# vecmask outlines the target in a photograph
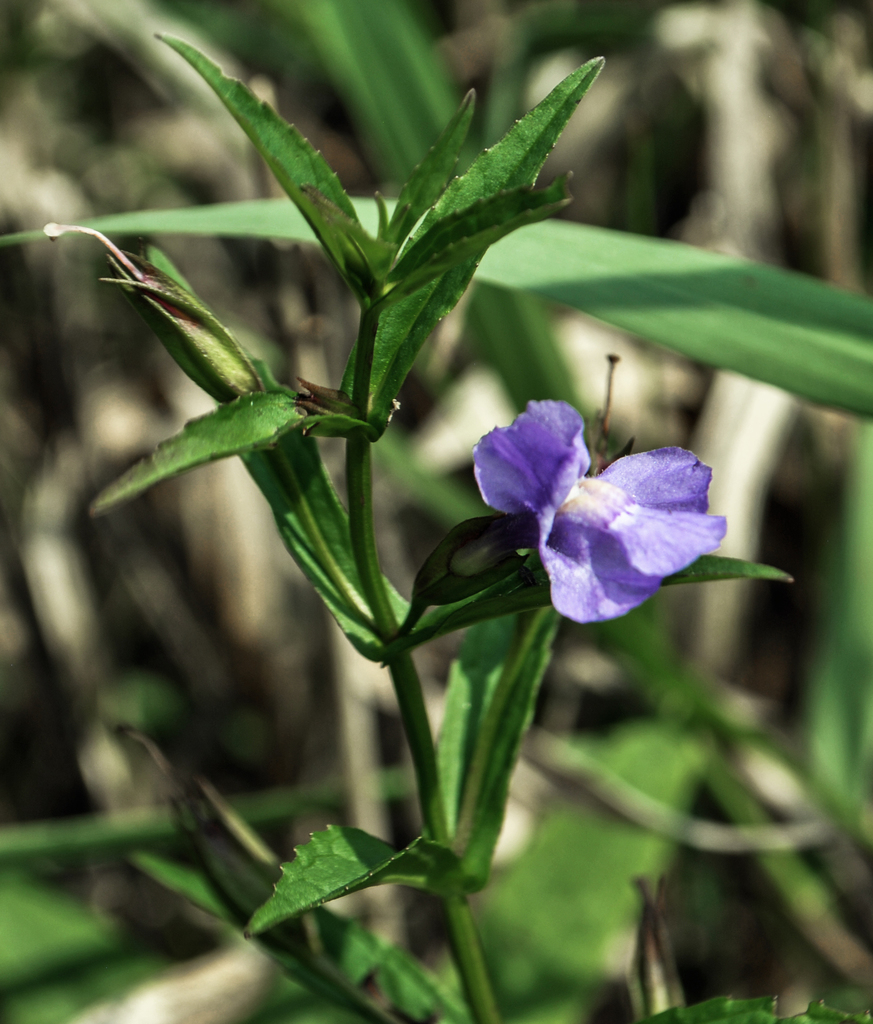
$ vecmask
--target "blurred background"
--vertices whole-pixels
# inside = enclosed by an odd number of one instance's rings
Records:
[[[688,446],[715,470],[710,506],[731,524],[723,553],[773,563],[795,576],[795,585],[724,583],[669,590],[626,619],[593,628],[564,623],[514,785],[493,884],[476,902],[501,999],[510,1021],[622,1024],[632,1019],[624,981],[641,901],[632,879],[666,874],[668,917],[687,999],[778,995],[783,1016],[820,997],[848,1011],[873,1005],[873,878],[866,820],[873,741],[873,433],[848,415],[808,405],[774,388],[711,370],[532,297],[481,285],[440,325],[401,394],[401,407],[381,445],[376,494],[385,568],[402,593],[444,530],[481,509],[470,466],[472,444],[534,399],[565,398],[591,417],[603,403],[608,352],[619,354],[612,418],[615,446]],[[277,979],[270,963],[132,867],[125,855],[146,845],[174,849],[164,782],[142,750],[115,730],[123,722],[151,735],[181,772],[201,774],[243,807],[283,857],[327,821],[358,825],[400,846],[418,833],[407,757],[387,675],[351,652],[275,535],[267,506],[236,459],[164,484],[108,518],[91,520],[86,507],[101,486],[211,403],[189,383],[115,290],[98,285],[106,256],[92,239],[0,249],[0,1015],[4,1024],[129,1021],[147,1004],[153,1021],[341,1021],[347,1018]],[[541,181],[572,169],[570,219],[699,245],[800,270],[861,292],[870,286],[873,221],[867,191],[873,106],[869,5],[859,0],[725,0],[676,4],[645,0],[0,0],[0,224],[6,233],[113,212],[278,196],[276,187],[228,113],[154,32],[173,32],[201,47],[303,130],[352,194],[395,193],[471,86],[479,97],[467,162],[584,60],[603,53],[608,63],[547,163]],[[205,300],[281,378],[337,386],[356,328],[356,307],[314,247],[169,235],[157,240]],[[444,971],[444,939],[438,910],[427,897],[390,887],[347,898],[344,909]],[[428,646],[418,656],[435,725],[457,637]],[[323,443],[328,466],[341,468],[342,447]]]

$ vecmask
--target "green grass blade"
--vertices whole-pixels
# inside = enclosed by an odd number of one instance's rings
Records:
[[[290,3],[286,0],[261,0],[264,5],[296,32],[304,32],[321,59],[322,66],[345,104],[382,173],[398,182],[404,181],[452,117],[458,105],[457,94],[436,51],[435,42],[404,0],[306,0]]]
[[[564,222],[547,221],[516,232],[491,247],[479,268],[478,280],[527,292],[570,306],[662,346],[717,368],[732,369],[821,403],[873,416],[873,304],[868,298],[840,290],[804,275],[697,249],[683,244]],[[310,240],[314,237],[292,205],[282,199],[175,210],[145,211],[89,220],[86,225],[118,234],[184,233]],[[450,307],[452,288],[442,295],[412,296],[382,317],[385,322],[402,311],[415,322],[408,346],[416,352],[441,314]],[[379,367],[385,393],[390,393],[410,352],[393,365]],[[44,238],[41,231],[0,236],[0,247]],[[358,201],[358,208],[376,231],[377,214],[374,202]]]

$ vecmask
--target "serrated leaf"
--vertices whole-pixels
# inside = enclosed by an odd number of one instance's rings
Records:
[[[403,884],[444,895],[457,894],[466,891],[458,859],[449,849],[424,838],[417,839],[403,850],[396,851],[383,841],[357,828],[330,825],[326,831],[314,833],[309,843],[296,848],[296,859],[282,865],[282,876],[276,884],[274,895],[254,913],[248,927],[250,934],[259,934],[290,918],[296,917],[340,896],[379,884]]]
[[[378,264],[394,251],[389,244],[369,237],[360,224],[353,205],[328,164],[293,125],[288,124],[267,104],[258,99],[243,83],[224,74],[216,63],[182,40],[164,35],[163,41],[181,55],[209,84],[253,143],[282,187],[303,215],[339,272],[359,296],[367,297],[374,277],[369,261],[376,254]]]
[[[215,411],[188,423],[179,434],[162,442],[152,454],[140,461],[98,495],[91,507],[92,515],[101,515],[134,498],[158,482],[177,476],[205,463],[247,452],[274,444],[282,434],[299,424],[302,418],[295,410],[293,397],[282,393],[256,392],[221,406]]]
[[[737,1000],[726,997],[718,997],[689,1007],[681,1007],[673,1008],[646,1019],[647,1022],[658,1022],[658,1024],[775,1024],[777,1019],[775,1015],[776,1001],[772,996],[746,1000]]]
[[[593,83],[602,66],[602,59],[588,62],[561,82],[545,99],[513,126],[495,146],[479,155],[465,174],[450,183],[431,212],[426,216],[412,242],[423,236],[435,221],[471,205],[484,196],[533,184],[547,156],[579,102]],[[454,307],[467,287],[482,255],[478,254],[453,268],[432,284],[424,286],[381,316],[375,346],[371,384],[372,396],[369,420],[378,431],[384,430],[396,395],[410,370],[420,349],[438,321]],[[353,367],[353,352],[348,365]]]
[[[475,95],[471,89],[465,97],[457,111],[421,163],[417,165],[402,188],[385,236],[394,242],[402,243],[423,214],[435,204],[444,189],[455,166],[467,134],[474,110]]]
[[[406,252],[388,276],[388,281],[396,283],[381,304],[393,303],[417,290],[455,266],[481,253],[490,245],[521,227],[547,218],[569,203],[565,177],[556,180],[547,189],[535,191],[529,186],[499,193],[479,200],[466,209],[454,212],[435,222]]]
[[[678,572],[664,578],[662,585],[737,579],[748,579],[767,580],[789,583],[794,581],[789,574],[777,568],[768,565],[715,555],[703,555],[690,565]]]

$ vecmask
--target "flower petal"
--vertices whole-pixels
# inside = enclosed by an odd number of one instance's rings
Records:
[[[484,500],[493,508],[510,513],[530,511],[545,516],[544,531],[549,531],[553,514],[576,481],[587,471],[590,461],[582,434],[584,423],[579,413],[566,403],[557,401],[529,402],[526,410],[509,427],[497,428],[481,439],[474,449],[475,476]]]
[[[552,604],[558,612],[578,622],[600,621],[621,616],[650,597],[660,587],[661,577],[643,574],[631,565],[620,543],[606,531],[586,528],[562,516],[557,522],[548,543],[540,545],[540,555],[550,579]]]
[[[610,525],[610,534],[619,540],[630,564],[641,573],[662,577],[671,574],[688,565],[701,555],[716,550],[726,532],[726,521],[724,517],[691,512],[674,512],[637,505],[621,515]]]
[[[705,513],[708,508],[708,491],[712,473],[710,468],[699,461],[694,454],[681,448],[670,447],[624,457],[609,466],[597,479],[606,481],[624,490],[639,504],[666,510]]]

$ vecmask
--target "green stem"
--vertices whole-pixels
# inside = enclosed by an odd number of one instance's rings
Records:
[[[423,820],[430,837],[444,845],[450,845],[450,836],[439,781],[434,745],[418,676],[410,655],[404,654],[388,662],[415,768]],[[442,899],[448,935],[454,958],[476,1024],[501,1024],[479,936],[470,908],[464,896],[453,896]]]
[[[385,642],[396,636],[398,625],[381,569],[376,546],[372,503],[371,442],[359,433],[347,437],[346,458],[348,504],[352,548],[363,591],[369,603],[376,627]],[[451,840],[440,786],[435,747],[418,674],[410,655],[405,652],[388,662],[416,774],[419,798],[425,829],[432,839],[448,847]],[[475,923],[465,897],[455,896],[443,900],[450,944],[476,1024],[501,1024]],[[369,411],[369,388],[378,317],[370,308],[363,308],[355,357],[353,399],[361,419],[366,419]]]
[[[466,896],[454,896],[443,899],[443,904],[451,947],[460,973],[467,998],[477,1024],[501,1024],[501,1019],[492,988],[479,935]]]
[[[414,765],[423,820],[430,837],[439,843],[449,845],[450,837],[440,785],[434,743],[419,678],[410,654],[402,654],[388,663]]]

